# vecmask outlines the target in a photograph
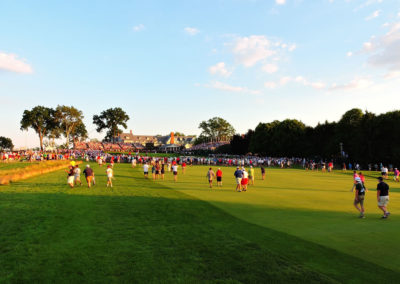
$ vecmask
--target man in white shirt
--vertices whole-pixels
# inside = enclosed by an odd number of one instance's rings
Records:
[[[107,168],[106,172],[107,178],[107,188],[110,184],[110,187],[113,187],[112,182],[113,175],[113,171],[110,165],[108,165]]]
[[[146,162],[143,166],[143,169],[145,178],[148,178],[148,173],[149,167],[147,163]]]
[[[177,179],[178,170],[178,166],[177,164],[173,164],[175,165],[172,165],[172,169],[174,177],[174,180],[176,183]]]
[[[82,183],[80,178],[81,172],[81,171],[78,165],[76,165],[74,169],[74,183],[76,186],[79,182],[80,186],[82,186]]]

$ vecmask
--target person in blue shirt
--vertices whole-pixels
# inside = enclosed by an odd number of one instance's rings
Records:
[[[241,171],[239,167],[238,166],[235,172],[234,173],[234,177],[235,175],[237,185],[236,187],[236,191],[241,192],[241,181],[243,177],[243,173],[242,170]]]

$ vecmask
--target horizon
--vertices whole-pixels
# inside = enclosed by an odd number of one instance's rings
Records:
[[[58,105],[74,106],[83,112],[89,137],[102,140],[104,133],[97,133],[92,122],[92,116],[112,107],[121,107],[130,117],[126,131],[132,130],[135,135],[156,135],[178,131],[188,135],[200,135],[199,122],[215,117],[225,118],[241,135],[259,124],[276,120],[295,119],[313,127],[319,123],[338,121],[347,110],[357,108],[378,114],[400,109],[397,105],[400,75],[400,2],[385,0],[322,0],[310,2],[299,0],[279,0],[273,1],[233,0],[163,3],[158,1],[121,1],[112,4],[106,1],[55,3],[39,1],[6,2],[3,6],[4,15],[0,20],[3,41],[0,47],[0,89],[3,108],[0,117],[3,122],[1,136],[10,137],[16,147],[37,147],[40,141],[34,131],[19,131],[23,110],[39,105],[54,108]]]

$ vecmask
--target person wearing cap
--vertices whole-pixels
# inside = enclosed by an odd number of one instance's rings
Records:
[[[399,178],[400,172],[396,167],[394,170],[394,176],[393,180],[397,182],[399,182]]]
[[[87,182],[88,188],[90,188],[92,183],[93,180],[94,182],[94,173],[92,167],[91,169],[89,164],[87,164],[85,169],[84,169],[83,173],[85,176]]]
[[[238,166],[236,170],[234,173],[235,179],[236,177],[236,182],[237,186],[236,187],[236,191],[241,192],[241,181],[243,177],[243,173]]]
[[[247,191],[248,179],[248,172],[244,169],[246,168],[242,167],[242,171],[243,175],[241,182],[242,188],[243,191]]]
[[[356,171],[353,171],[353,182],[354,180],[352,188],[350,191],[353,192],[356,185],[356,178],[359,178],[359,176]]]
[[[384,214],[382,217],[382,219],[386,219],[390,214],[387,209],[387,205],[389,201],[389,186],[383,181],[383,177],[378,177],[379,182],[377,186],[377,195],[378,207],[382,210]]]
[[[356,184],[355,185],[355,194],[354,205],[356,209],[360,212],[360,214],[359,218],[365,218],[364,213],[365,212],[364,207],[365,189],[365,188],[360,177],[356,177],[355,180]],[[360,206],[360,207],[358,206],[359,204]]]

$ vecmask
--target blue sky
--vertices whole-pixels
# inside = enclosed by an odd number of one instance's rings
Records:
[[[186,134],[199,134],[198,124],[216,115],[226,118],[240,134],[262,122],[267,122],[277,119],[296,118],[309,125],[336,120],[347,110],[356,107],[378,113],[399,109],[400,57],[400,0],[295,0],[131,1],[17,1],[1,1],[0,34],[0,93],[2,109],[0,116],[2,123],[0,135],[12,138],[16,146],[38,146],[38,139],[34,133],[19,131],[19,124],[23,111],[38,105],[55,107],[59,104],[73,105],[84,112],[87,127],[92,138],[102,138],[104,134],[97,134],[91,117],[110,107],[122,107],[131,117],[127,127],[137,134],[166,134],[172,131],[180,131]]]

